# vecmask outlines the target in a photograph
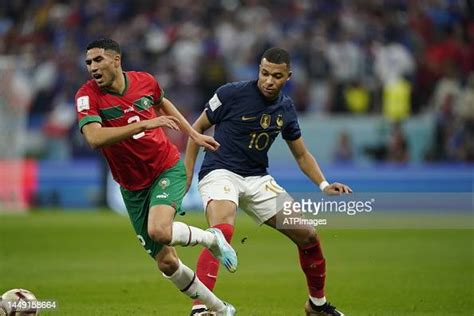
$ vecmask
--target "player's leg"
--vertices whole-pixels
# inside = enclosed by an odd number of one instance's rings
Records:
[[[176,246],[192,246],[199,244],[209,249],[221,262],[231,272],[235,272],[237,268],[237,257],[235,252],[225,239],[222,233],[219,229],[209,229],[205,231],[199,228],[191,226],[174,220],[175,213],[182,213],[181,206],[185,192],[186,178],[185,168],[183,164],[180,160],[176,165],[169,169],[164,171],[153,184],[150,190],[150,208],[148,216],[148,235],[155,241],[165,245]]]
[[[164,277],[168,279],[184,294],[193,299],[200,298],[211,311],[215,311],[217,315],[221,315],[230,316],[235,314],[235,309],[229,304],[225,303],[218,298],[203,284],[192,270],[180,261],[174,248],[169,246],[163,246],[155,257],[158,267],[163,274]]]
[[[276,182],[270,175],[262,177],[250,177],[246,178],[248,191],[242,204],[243,209],[259,223],[263,223],[279,231],[287,236],[297,245],[301,267],[306,277],[310,298],[309,302],[322,307],[324,313],[321,315],[343,315],[330,305],[326,301],[324,290],[326,270],[326,265],[319,239],[314,228],[308,225],[301,225],[296,227],[293,225],[291,229],[287,229],[282,225],[277,225],[277,213],[283,210],[284,203],[292,200],[288,193],[281,187]],[[326,310],[332,312],[327,314]]]
[[[201,194],[208,223],[210,228],[217,228],[221,230],[226,240],[230,243],[233,235],[238,201],[238,186],[233,174],[226,170],[217,170],[212,172],[202,179],[199,184],[199,189]],[[214,257],[210,251],[204,249],[199,256],[197,264],[196,273],[199,279],[212,291],[216,284],[219,268],[218,260]],[[192,307],[191,315],[198,315],[207,308],[201,300],[195,300]]]
[[[230,243],[233,235],[236,212],[236,206],[233,202],[225,200],[220,201],[218,200],[213,200],[208,205],[206,212],[206,215],[210,228],[217,228],[221,230],[226,240]],[[219,262],[208,249],[203,249],[200,254],[197,262],[196,273],[199,279],[204,283],[206,287],[212,291],[214,289],[217,279],[219,268]],[[200,312],[204,311],[206,308],[203,301],[198,299],[193,302],[193,305],[191,315],[195,315]]]
[[[131,191],[121,188],[123,198],[132,223],[140,242],[148,254],[158,262],[159,269],[166,275],[172,278],[173,283],[179,282],[183,282],[188,279],[191,274],[190,269],[181,264],[173,248],[165,245],[152,239],[148,231],[148,224],[150,211],[149,207],[151,203],[150,200],[153,190],[149,189],[135,191]],[[153,214],[160,213],[164,216],[158,222],[157,226],[162,227],[164,231],[172,225],[175,209],[168,205],[157,205],[155,209],[152,205],[153,210]],[[234,315],[235,310],[231,305],[225,304],[225,308],[217,313],[217,315]],[[215,299],[211,296],[205,296],[207,292],[203,290],[204,299],[208,302],[209,306],[214,306]],[[199,288],[200,281],[196,281],[195,287]],[[220,309],[223,307],[219,304],[215,308]],[[160,239],[161,237],[154,236],[155,239]],[[182,287],[178,286],[182,291]],[[202,285],[203,289],[206,286]]]
[[[292,225],[291,228],[285,228],[284,225],[278,225],[277,218],[277,214],[266,221],[265,224],[277,230],[282,233],[295,243],[298,249],[300,265],[305,275],[309,292],[309,299],[305,306],[306,315],[324,315],[343,316],[344,314],[328,303],[326,299],[324,290],[326,275],[326,262],[318,235],[317,235],[314,227],[309,225]]]
[[[222,232],[218,229],[211,229],[205,230],[179,222],[173,222],[175,209],[168,205],[155,205],[150,208],[148,219],[148,234],[152,240],[165,245],[174,246],[192,246],[199,244],[209,249],[230,272],[235,272],[237,268],[237,257],[235,252],[225,238]]]

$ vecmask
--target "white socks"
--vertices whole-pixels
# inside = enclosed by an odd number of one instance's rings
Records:
[[[315,304],[317,306],[321,306],[325,304],[326,303],[326,299],[325,296],[321,298],[317,298],[310,296],[309,297],[313,304]]]
[[[172,237],[171,241],[170,246],[177,246],[175,245],[184,246],[195,246],[196,244],[200,244],[207,248],[211,247],[214,241],[215,236],[211,233],[195,227],[187,225],[181,222],[173,222],[172,231]]]
[[[221,311],[226,308],[223,302],[219,299],[200,281],[192,270],[180,261],[179,262],[179,266],[177,270],[170,276],[162,275],[168,279],[182,292],[192,299],[198,299],[202,301],[210,310],[217,311]]]

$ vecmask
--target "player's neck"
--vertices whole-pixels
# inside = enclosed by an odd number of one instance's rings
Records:
[[[120,71],[120,73],[118,74],[116,79],[111,86],[107,88],[107,91],[110,92],[121,95],[125,92],[126,86],[126,76],[124,72]]]

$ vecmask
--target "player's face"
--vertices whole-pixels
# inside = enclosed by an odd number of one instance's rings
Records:
[[[260,65],[259,70],[258,88],[264,96],[268,99],[272,100],[278,97],[280,91],[284,86],[286,82],[290,78],[291,74],[286,63],[281,64],[277,64],[269,62],[264,58],[263,58]]]
[[[120,65],[120,55],[115,52],[111,50],[106,50],[102,48],[93,48],[88,50],[86,54],[86,60],[87,69],[89,73],[95,82],[102,88],[111,87],[117,76]]]

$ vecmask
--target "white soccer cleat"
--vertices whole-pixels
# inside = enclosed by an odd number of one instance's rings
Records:
[[[225,266],[228,271],[232,273],[236,272],[238,265],[238,261],[236,252],[226,240],[220,229],[214,228],[210,228],[205,231],[211,232],[215,237],[215,241],[209,249],[214,256]]]
[[[236,309],[231,304],[224,302],[223,302],[225,306],[224,310],[218,312],[207,309],[205,305],[194,306],[191,312],[190,316],[234,316],[236,313]]]
[[[216,313],[217,312],[208,310],[206,306],[204,305],[194,305],[192,309],[190,315],[191,316],[216,316]]]
[[[228,303],[224,302],[226,308],[222,311],[217,312],[215,315],[218,316],[234,316],[236,314],[236,310],[235,307]]]

